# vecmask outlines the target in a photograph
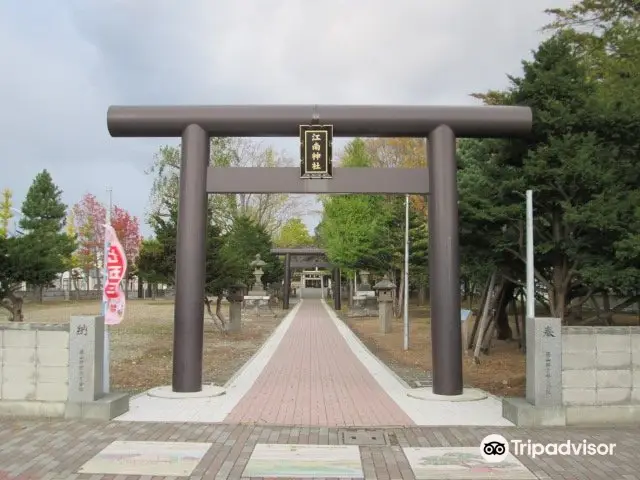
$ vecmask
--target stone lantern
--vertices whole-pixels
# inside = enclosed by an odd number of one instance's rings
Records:
[[[226,297],[229,302],[229,318],[228,331],[231,332],[240,331],[241,329],[242,303],[244,299],[244,293],[247,286],[240,282],[237,283],[233,284],[228,287],[228,291]]]
[[[361,283],[358,287],[359,292],[360,291],[370,291],[371,287],[369,283],[369,278],[370,272],[366,270],[360,270],[359,273]]]
[[[261,258],[260,254],[256,254],[254,260],[249,265],[254,268],[253,274],[255,278],[255,282],[251,290],[250,295],[253,296],[265,296],[266,294],[261,279],[264,273],[262,269],[266,264]]]
[[[396,287],[394,283],[390,281],[387,275],[385,274],[382,280],[375,284],[373,288],[377,293],[379,306],[378,310],[379,318],[379,325],[380,333],[390,333],[392,329],[393,305],[393,293]]]

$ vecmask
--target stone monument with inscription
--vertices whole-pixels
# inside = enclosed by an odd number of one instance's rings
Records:
[[[526,354],[526,400],[533,405],[543,407],[562,406],[562,332],[560,318],[538,318],[526,321],[526,341],[527,345]]]
[[[126,412],[129,408],[129,395],[124,393],[104,393],[104,333],[105,325],[103,316],[73,316],[70,321],[69,344],[69,391],[65,417],[70,418],[87,418],[109,420]]]
[[[89,316],[73,316],[70,323],[69,357],[69,402],[92,402],[103,395],[103,376],[104,340],[104,318]]]
[[[503,416],[517,425],[524,426],[561,426],[566,424],[566,413],[563,406],[562,391],[562,330],[560,318],[539,317],[535,318],[527,318],[525,330],[526,334],[526,398],[503,398]]]

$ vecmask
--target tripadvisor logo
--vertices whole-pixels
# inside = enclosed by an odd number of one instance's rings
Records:
[[[549,443],[545,444],[528,440],[514,440],[508,441],[502,435],[492,434],[483,439],[480,446],[480,452],[483,458],[489,463],[497,463],[505,460],[510,453],[517,455],[528,456],[532,458],[543,455],[555,456],[560,455],[591,456],[600,456],[613,455],[616,443],[592,443],[585,440],[577,442],[569,440],[563,442]]]
[[[562,442],[545,444],[533,442],[529,440],[524,441],[520,440],[512,440],[511,445],[513,448],[513,453],[517,455],[526,455],[534,458],[540,455],[563,455],[590,456],[601,455],[599,456],[612,455],[616,444],[614,443],[591,443],[586,440],[580,442],[576,442],[569,440]]]

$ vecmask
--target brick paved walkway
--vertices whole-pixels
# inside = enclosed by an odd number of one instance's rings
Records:
[[[325,426],[392,426],[413,425],[413,422],[381,387],[357,357],[353,353],[319,300],[305,300],[273,356],[252,387],[225,419],[225,423]]]
[[[208,442],[212,445],[188,478],[197,479],[240,479],[256,444],[261,443],[296,444],[340,444],[339,429],[321,427],[289,428],[285,427],[127,422],[102,423],[83,421],[16,420],[1,419],[0,424],[0,479],[41,480],[74,479],[111,480],[175,478],[171,477],[92,475],[75,473],[89,460],[113,441]],[[534,460],[519,455],[521,462],[541,479],[640,480],[640,428],[611,428],[607,429],[571,428],[522,429],[512,427],[413,427],[387,429],[388,444],[380,446],[361,446],[359,450],[365,479],[388,480],[410,480],[415,478],[401,447],[478,446],[485,434],[498,433],[509,439],[528,439],[542,443],[587,440],[596,443],[604,442],[618,444],[613,457],[542,456]]]

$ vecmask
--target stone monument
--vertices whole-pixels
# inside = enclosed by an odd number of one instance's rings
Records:
[[[129,395],[122,393],[105,393],[103,385],[104,365],[104,328],[104,317],[98,316],[73,316],[70,321],[69,350],[69,388],[68,400],[65,413],[65,418],[85,418],[109,420],[128,411],[129,407]]]
[[[562,335],[561,322],[559,318],[544,318],[540,317],[526,321],[526,400],[533,405],[541,407],[553,407],[562,405]]]
[[[396,287],[394,283],[390,281],[387,275],[385,274],[382,280],[375,284],[373,288],[378,294],[378,298],[379,308],[378,312],[379,322],[379,331],[384,334],[392,332],[393,306],[393,293]]]
[[[247,286],[240,282],[238,282],[229,286],[227,295],[226,297],[229,303],[229,322],[227,327],[227,331],[232,332],[236,332],[241,330],[242,316],[242,303],[244,299],[244,293]]]
[[[561,426],[566,424],[566,415],[562,399],[562,333],[561,320],[557,318],[550,318],[539,317],[526,319],[526,398],[503,398],[503,416],[518,426]]]

